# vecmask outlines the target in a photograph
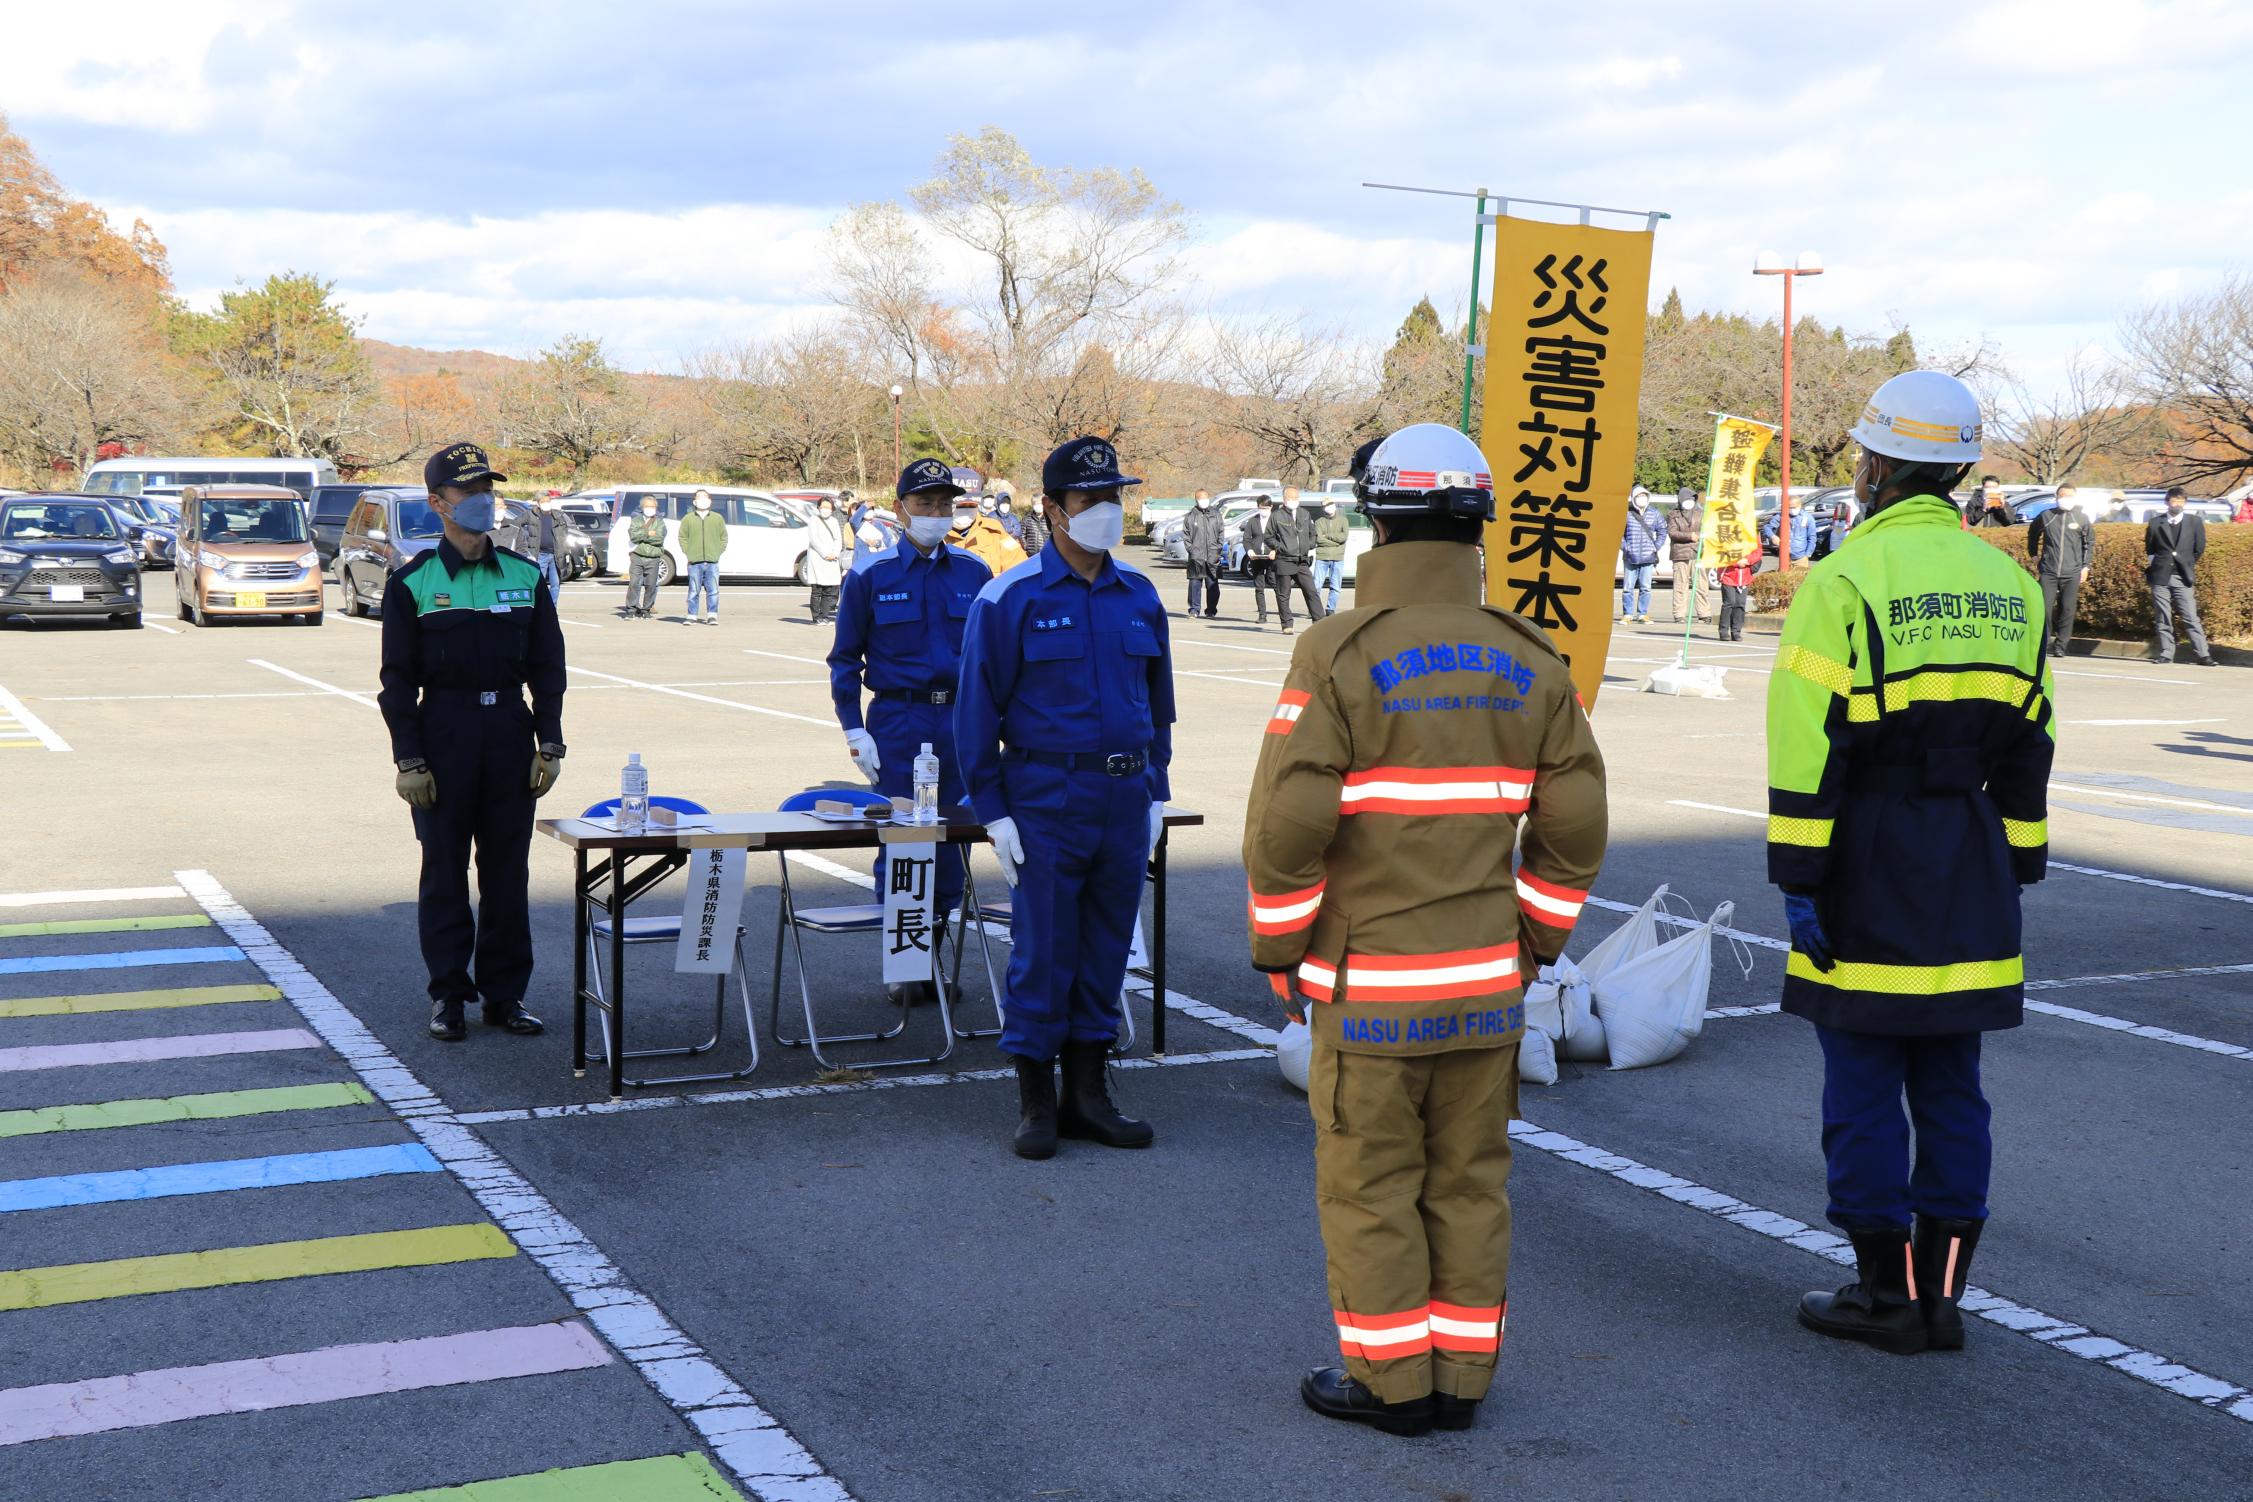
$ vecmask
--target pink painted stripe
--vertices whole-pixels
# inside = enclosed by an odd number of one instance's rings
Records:
[[[95,1043],[21,1046],[0,1049],[0,1072],[10,1072],[315,1048],[323,1046],[317,1036],[304,1029],[268,1030],[193,1034]]]
[[[353,1398],[598,1367],[612,1360],[608,1349],[581,1322],[572,1321],[391,1342],[355,1344],[269,1357],[0,1391],[0,1445],[152,1426],[187,1419],[310,1405]]]

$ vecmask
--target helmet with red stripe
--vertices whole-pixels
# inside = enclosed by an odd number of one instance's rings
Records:
[[[1364,512],[1374,516],[1440,515],[1490,522],[1496,517],[1493,487],[1488,462],[1476,444],[1456,429],[1439,423],[1419,423],[1400,429],[1381,440],[1368,458],[1367,467],[1356,480],[1355,491]]]

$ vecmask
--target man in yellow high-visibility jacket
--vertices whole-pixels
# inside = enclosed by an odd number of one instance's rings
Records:
[[[2022,1022],[2021,886],[2042,880],[2047,862],[2046,787],[2055,746],[2042,594],[2017,561],[1967,531],[1946,495],[1980,454],[1980,406],[1964,383],[1937,371],[1910,371],[1881,385],[1852,432],[1862,451],[1854,486],[1867,519],[1800,584],[1786,625],[1768,702],[1770,879],[1784,890],[1792,940],[1782,1007],[1815,1023],[1825,1056],[1823,1114],[1832,1221],[1851,1237],[1860,1275],[1856,1284],[1803,1298],[1798,1317],[1810,1329],[1901,1353],[1963,1346],[1958,1298],[1984,1221],[1991,1160],[1989,1109],[1978,1084],[1981,1034]]]

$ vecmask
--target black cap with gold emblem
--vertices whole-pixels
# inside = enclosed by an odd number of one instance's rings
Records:
[[[448,445],[432,455],[425,463],[424,482],[426,489],[434,492],[442,486],[464,487],[483,479],[505,483],[506,476],[493,469],[484,450],[467,442]]]
[[[1042,481],[1044,492],[1057,496],[1071,490],[1096,490],[1138,485],[1142,480],[1120,473],[1115,447],[1107,441],[1092,437],[1082,437],[1067,442],[1053,451],[1043,464]]]

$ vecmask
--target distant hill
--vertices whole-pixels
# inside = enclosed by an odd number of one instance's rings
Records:
[[[445,372],[489,380],[502,377],[531,362],[480,350],[437,351],[399,345],[361,337],[359,344],[379,377],[394,378]]]

